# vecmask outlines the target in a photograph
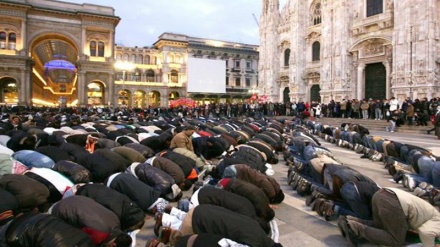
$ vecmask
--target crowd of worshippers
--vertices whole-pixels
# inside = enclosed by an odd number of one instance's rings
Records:
[[[157,237],[148,241],[146,247],[165,246],[246,246],[259,247],[282,246],[278,241],[278,228],[274,220],[276,205],[284,201],[284,194],[276,180],[269,176],[275,173],[271,166],[278,163],[277,152],[281,151],[283,140],[283,123],[275,120],[246,118],[236,119],[211,119],[207,120],[161,117],[135,123],[125,118],[118,121],[105,120],[95,115],[82,116],[74,114],[44,114],[13,115],[0,125],[0,246],[10,247],[45,246],[135,246],[136,235],[144,225],[147,216],[156,218],[154,230]],[[182,198],[182,191],[191,191],[195,193],[189,198]],[[179,208],[172,208],[170,202],[176,202]]]
[[[290,167],[287,175],[287,181],[299,195],[306,197],[306,205],[311,207],[319,215],[328,220],[337,220],[341,233],[347,240],[350,246],[356,246],[365,240],[382,246],[402,246],[409,236],[418,239],[425,246],[435,246],[439,243],[440,233],[440,214],[437,207],[440,206],[440,157],[434,156],[430,151],[418,146],[403,143],[377,136],[372,136],[364,125],[345,123],[337,127],[327,125],[314,121],[291,122],[290,134],[285,135],[286,147],[284,153],[284,158]],[[406,189],[390,188],[382,188],[372,179],[340,161],[326,148],[321,145],[317,136],[340,147],[350,149],[360,154],[360,158],[367,158],[377,162],[382,162],[396,183],[402,183]]]

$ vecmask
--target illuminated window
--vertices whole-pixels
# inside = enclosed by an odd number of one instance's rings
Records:
[[[104,55],[105,47],[104,42],[98,42],[98,57],[104,57]]]
[[[0,49],[6,49],[6,36],[7,38],[6,32],[0,32]]]
[[[9,33],[9,41],[8,39],[9,45],[9,50],[14,50],[16,47],[16,34],[14,33]]]
[[[178,83],[178,72],[176,70],[172,70],[171,73],[171,82],[174,83]]]
[[[96,41],[91,41],[90,44],[90,56],[96,56],[96,47],[97,49],[96,45]]]
[[[153,70],[148,70],[147,73],[147,82],[154,82],[155,80],[155,74]]]

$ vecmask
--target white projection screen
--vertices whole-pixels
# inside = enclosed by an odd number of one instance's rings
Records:
[[[187,92],[192,93],[226,93],[226,61],[222,60],[203,59],[188,57],[188,81]]]

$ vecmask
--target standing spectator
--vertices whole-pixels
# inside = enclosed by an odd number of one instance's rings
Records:
[[[375,108],[375,120],[379,120],[383,119],[382,111],[383,105],[382,101],[379,98],[377,101],[376,99]]]
[[[415,113],[414,111],[414,107],[411,102],[408,102],[408,104],[406,112],[406,120],[408,121],[408,125],[412,126],[413,125],[414,113]],[[429,132],[428,133],[429,135]]]
[[[344,98],[340,104],[340,112],[341,118],[346,118],[347,116],[347,102]]]
[[[353,99],[352,108],[352,117],[355,118],[360,118],[359,112],[360,108],[360,104],[358,100],[357,99]]]
[[[369,103],[365,100],[364,99],[360,107],[362,111],[362,119],[368,119],[369,104],[367,104]]]

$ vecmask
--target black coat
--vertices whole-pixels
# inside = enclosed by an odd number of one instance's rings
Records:
[[[91,154],[87,152],[76,158],[77,159],[77,163],[83,166],[91,172],[92,176],[92,181],[95,182],[102,182],[107,179],[110,175],[116,172],[118,172],[118,164],[116,164],[108,160],[97,154]]]
[[[172,192],[171,187],[175,182],[172,176],[167,173],[159,168],[152,166],[146,163],[142,163],[137,165],[134,170],[135,174],[139,180],[145,183],[154,189],[161,192],[160,196],[163,197],[167,194]],[[131,167],[127,168],[131,170]]]
[[[61,160],[71,160],[71,156],[66,152],[60,148],[55,146],[41,146],[43,147],[39,147],[34,151],[36,151],[45,155],[52,159],[55,163]]]
[[[121,223],[121,229],[124,230],[129,228],[135,225],[144,220],[145,214],[129,197],[113,189],[109,188],[102,184],[87,184],[77,189],[76,195],[88,197],[110,210],[117,215]]]
[[[92,199],[87,197],[75,195],[65,198],[52,206],[51,214],[60,218],[72,225],[78,228],[82,228],[85,227],[109,236],[100,235],[100,240],[95,243],[102,243],[113,238],[120,228],[120,222],[115,213],[96,202]]]
[[[32,209],[46,202],[50,194],[48,189],[46,186],[35,180],[23,175],[11,174],[7,174],[0,177],[0,188],[5,190],[9,192],[14,195],[18,203],[19,209]]]
[[[150,208],[153,204],[160,196],[160,192],[152,188],[139,180],[132,175],[125,173],[119,173],[114,176],[112,181],[105,181],[105,184],[109,187],[121,193],[126,195],[144,211],[146,212],[150,210]]]
[[[192,159],[184,155],[169,150],[167,151],[161,152],[160,155],[162,157],[170,160],[177,164],[182,170],[184,174],[186,178],[193,170],[196,166],[196,162]]]
[[[195,207],[192,218],[192,227],[195,233],[206,233],[220,235],[237,242],[245,244],[254,247],[270,247],[274,245],[273,240],[269,238],[265,232],[261,229],[256,221],[248,217],[219,206],[207,204],[203,204]]]
[[[52,169],[62,174],[71,180],[74,184],[83,183],[87,183],[91,182],[92,178],[92,174],[85,167],[78,164],[72,161],[64,160],[59,160]]]
[[[33,212],[29,212],[18,217],[0,230],[0,246],[20,246],[25,247],[29,246],[50,247],[67,247],[71,246],[86,247],[93,247],[94,245],[92,241],[88,235],[79,229],[52,215]]]

